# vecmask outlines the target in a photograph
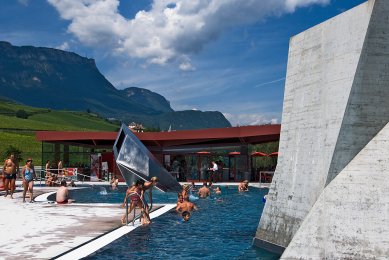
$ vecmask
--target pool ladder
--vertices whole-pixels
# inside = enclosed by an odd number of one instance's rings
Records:
[[[130,224],[129,223],[128,218],[129,215],[128,210],[128,202],[130,197],[134,195],[138,196],[140,200],[142,203],[142,211],[145,208],[144,201],[141,199],[139,194],[135,192],[131,193],[126,197],[126,225]],[[133,210],[133,215],[132,224],[134,227],[134,225],[136,218],[136,205]],[[145,193],[149,199],[150,203],[149,210],[149,213],[152,208],[152,201],[147,193]],[[150,192],[151,194],[151,191]]]

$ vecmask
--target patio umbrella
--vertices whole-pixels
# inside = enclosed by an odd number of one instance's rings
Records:
[[[268,154],[261,152],[255,152],[251,153],[251,156],[254,157],[261,157],[268,156]]]
[[[211,153],[207,151],[200,151],[196,153],[198,154],[202,155],[200,154],[206,155]]]
[[[228,153],[228,155],[232,156],[239,155],[242,153],[238,152],[235,151],[233,152]]]

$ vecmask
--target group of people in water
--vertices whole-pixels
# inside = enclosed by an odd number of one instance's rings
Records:
[[[127,223],[126,219],[137,207],[141,210],[139,219],[142,225],[149,225],[151,221],[149,213],[150,209],[145,199],[145,193],[148,189],[149,193],[150,191],[149,198],[152,205],[152,187],[156,186],[158,182],[158,178],[152,177],[149,182],[145,182],[144,180],[140,179],[127,189],[122,205],[123,208],[129,198],[130,202],[128,209],[122,217],[121,221],[123,225]],[[197,194],[198,197],[193,197],[197,199],[199,198],[204,199],[211,196],[211,192],[218,196],[222,193],[220,186],[214,187],[211,181],[208,185],[208,183],[204,182],[202,187],[197,190],[194,182],[191,184],[184,184],[181,191],[177,193],[177,199],[176,212],[182,216],[183,221],[187,221],[190,219],[192,211],[198,210],[197,206],[191,201],[191,196],[195,196],[192,194]],[[248,186],[249,182],[245,180],[238,185],[238,191],[243,192],[248,191]],[[114,182],[111,182],[113,186],[115,186]]]

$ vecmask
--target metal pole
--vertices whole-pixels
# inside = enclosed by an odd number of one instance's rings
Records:
[[[125,212],[126,216],[126,225],[128,225],[128,196],[126,199],[126,214]]]

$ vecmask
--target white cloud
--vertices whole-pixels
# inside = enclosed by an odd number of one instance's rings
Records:
[[[29,0],[18,0],[19,3],[25,6],[28,6],[29,2]]]
[[[69,46],[70,47],[68,42],[64,42],[64,43],[60,45],[55,47],[56,49],[65,50],[63,51],[68,50],[69,50]]]
[[[118,10],[119,0],[46,0],[57,9],[61,17],[71,22],[68,28],[68,32],[75,35],[81,43],[91,47],[110,49],[114,53],[118,55],[126,55],[130,57],[144,59],[149,63],[164,65],[171,62],[177,62],[181,70],[194,70],[187,56],[199,52],[208,43],[214,40],[224,31],[233,26],[261,21],[267,17],[292,12],[297,8],[315,4],[327,4],[331,0],[222,0],[154,0],[152,7],[149,11],[139,11],[133,19],[128,19],[121,15]]]
[[[277,118],[268,118],[267,116],[258,114],[237,114],[223,113],[223,114],[226,118],[230,122],[232,126],[237,126],[237,125],[241,126],[246,125],[255,125],[274,124],[278,124],[279,122]]]

